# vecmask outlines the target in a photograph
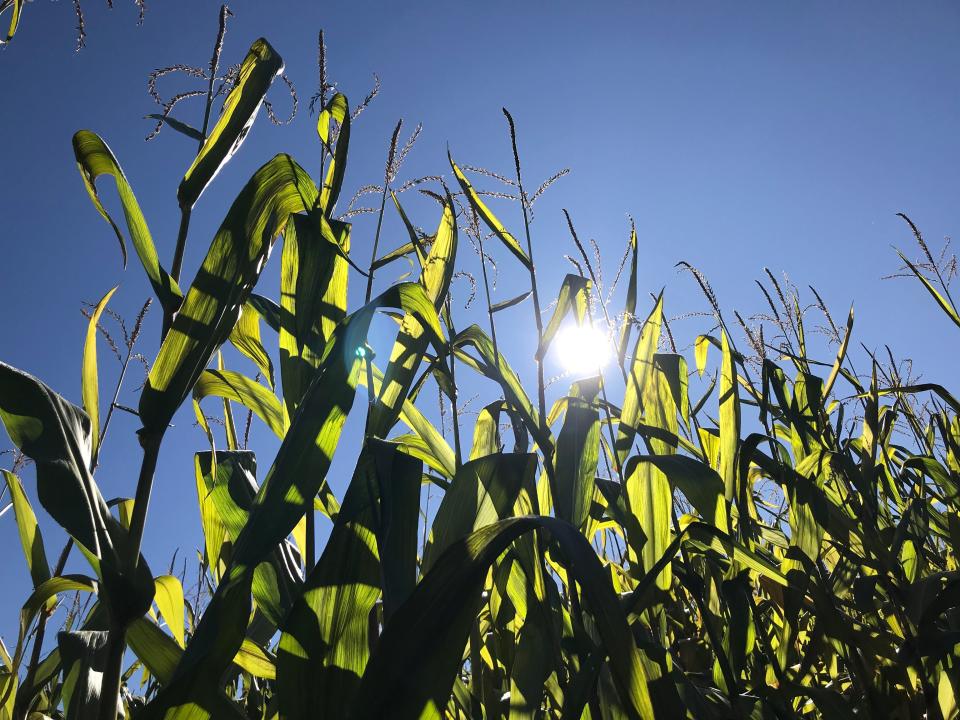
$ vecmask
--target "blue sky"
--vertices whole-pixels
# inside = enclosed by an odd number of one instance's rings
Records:
[[[390,133],[398,118],[425,128],[399,179],[446,172],[447,143],[458,160],[509,174],[512,164],[501,105],[516,117],[526,176],[531,187],[565,166],[572,169],[537,205],[534,239],[542,293],[552,298],[569,266],[561,256],[573,252],[560,208],[569,207],[581,236],[598,240],[609,279],[624,248],[631,214],[640,234],[640,298],[665,286],[668,315],[707,309],[695,283],[673,265],[689,260],[708,276],[724,308],[749,315],[763,309],[755,284],[765,268],[818,288],[840,321],[852,301],[857,309],[856,337],[871,349],[888,342],[897,357],[910,356],[924,376],[950,386],[959,336],[914,282],[880,280],[898,268],[893,244],[917,253],[897,211],[909,213],[934,248],[959,227],[960,94],[958,90],[960,11],[955,3],[650,3],[496,2],[487,3],[235,2],[223,62],[238,62],[253,39],[265,35],[283,56],[300,96],[300,113],[291,126],[277,128],[260,117],[240,152],[201,198],[194,213],[183,279],[190,280],[233,197],[252,172],[276,152],[289,152],[311,171],[317,168],[317,141],[305,106],[316,85],[316,33],[326,30],[332,76],[354,103],[366,93],[376,71],[384,89],[354,127],[345,193],[380,179]],[[37,375],[77,403],[85,322],[79,308],[121,282],[111,307],[131,318],[150,290],[134,256],[123,272],[115,239],[88,202],[73,161],[70,138],[81,127],[97,131],[111,144],[139,198],[163,262],[169,265],[177,228],[176,186],[192,157],[193,143],[168,131],[144,144],[152,124],[142,116],[159,110],[145,90],[149,70],[177,63],[207,64],[220,4],[198,0],[149,3],[144,25],[137,28],[134,3],[86,1],[87,48],[75,54],[71,3],[38,0],[27,6],[16,41],[0,53],[0,128],[3,140],[3,260],[0,264],[0,358]],[[186,411],[166,439],[144,544],[153,572],[163,573],[175,548],[191,558],[199,540],[191,455],[205,442]],[[140,458],[133,417],[116,416],[97,478],[107,496],[132,495]],[[0,632],[8,646],[15,639],[16,611],[28,591],[28,576],[17,551],[12,513],[0,518],[0,541],[11,561],[0,564]],[[527,307],[500,331],[507,356],[530,379],[533,347]],[[524,289],[510,256],[494,248],[502,271],[495,301]],[[358,262],[366,265],[374,226],[370,217],[358,219],[352,238]],[[710,324],[703,318],[677,321],[674,329],[684,346]],[[429,229],[439,220],[434,205],[409,197],[416,222]],[[151,359],[156,352],[160,314],[151,314],[140,351]],[[263,476],[276,445],[260,431],[253,438]],[[381,247],[393,248],[404,239],[394,215],[387,219]],[[259,290],[276,296],[278,259],[273,257]],[[489,385],[464,389],[476,408],[495,397]],[[63,536],[44,521],[48,553],[53,563]],[[498,204],[503,221],[520,233],[517,207]],[[104,392],[117,371],[101,344]],[[350,459],[334,467],[333,487],[343,489]],[[481,319],[476,306],[460,313],[459,326]],[[121,400],[136,406],[137,373]],[[477,270],[467,242],[462,243],[463,266]],[[198,107],[184,104],[183,118],[198,123]],[[281,87],[271,92],[281,114],[287,106]],[[384,284],[400,274],[397,265],[380,276]],[[189,87],[175,80],[160,87],[174,91]],[[374,339],[384,343],[389,325],[382,325]],[[458,283],[453,290],[462,302],[467,287]],[[351,298],[363,291],[354,275]],[[24,478],[33,497],[31,471]]]

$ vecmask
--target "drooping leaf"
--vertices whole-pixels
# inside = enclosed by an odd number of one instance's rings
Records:
[[[261,314],[249,299],[242,307],[240,316],[229,336],[229,340],[234,347],[253,362],[266,379],[271,389],[275,388],[275,382],[273,362],[261,339],[260,324]]]
[[[251,379],[236,372],[224,370],[203,370],[193,389],[193,396],[197,401],[210,396],[223,398],[240,404],[252,411],[261,418],[275,435],[282,439],[287,429],[284,413],[279,401],[268,389]]]
[[[114,178],[121,202],[127,228],[131,241],[155,292],[164,310],[171,313],[176,311],[182,299],[182,293],[175,280],[160,266],[156,249],[142,212],[131,187],[117,160],[105,142],[96,134],[87,130],[80,130],[73,137],[73,146],[75,158],[87,191],[95,207],[112,228],[118,239],[125,267],[127,257],[125,237],[117,224],[103,206],[95,184],[98,177],[108,175]]]
[[[167,114],[152,113],[145,116],[145,118],[157,120],[158,122],[166,124],[172,129],[194,140],[201,142],[205,140],[204,135],[197,129]]]
[[[16,33],[21,17],[21,15],[25,0],[12,0],[11,5],[11,16],[4,43],[11,41]]]
[[[531,482],[537,465],[537,455],[524,454],[496,453],[470,461],[461,466],[444,496],[433,520],[429,542],[424,553],[423,572],[427,573],[444,551],[457,540],[464,538],[476,530],[513,514],[514,505],[525,482]]]
[[[153,579],[145,560],[132,557],[128,533],[111,513],[89,471],[91,455],[91,424],[83,410],[64,399],[39,380],[8,365],[0,362],[0,418],[15,445],[36,463],[38,496],[44,508],[89,553],[104,584],[102,598],[110,607],[112,615],[117,623],[124,624],[146,612],[153,598]]]

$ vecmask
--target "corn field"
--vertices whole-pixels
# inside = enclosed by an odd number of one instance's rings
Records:
[[[437,202],[434,216],[412,219],[403,206],[397,175],[408,147],[394,131],[383,177],[372,189],[378,221],[374,237],[355,238],[341,196],[356,106],[321,78],[316,149],[323,158],[317,178],[284,153],[261,165],[228,208],[191,283],[182,274],[192,208],[248,134],[284,61],[267,39],[256,40],[239,66],[220,68],[225,10],[210,67],[202,70],[206,110],[201,128],[175,118],[171,101],[156,118],[158,129],[188,137],[198,148],[177,189],[181,228],[169,267],[161,258],[130,182],[104,138],[84,129],[73,135],[73,151],[85,189],[125,257],[131,245],[160,311],[145,317],[148,304],[125,339],[128,363],[141,331],[163,336],[136,408],[142,457],[130,458],[129,496],[106,500],[95,478],[124,375],[112,395],[99,385],[98,330],[116,287],[89,309],[79,406],[25,371],[0,362],[0,417],[17,455],[4,478],[33,590],[21,606],[16,644],[0,647],[0,719],[25,719],[571,718],[960,718],[960,402],[941,384],[913,382],[884,358],[852,353],[854,314],[837,324],[817,294],[830,339],[828,356],[814,358],[811,322],[796,292],[770,274],[762,287],[769,311],[760,325],[728,320],[701,271],[686,265],[708,298],[713,329],[696,337],[689,357],[677,351],[662,297],[637,286],[643,245],[632,231],[622,270],[625,296],[614,306],[570,220],[576,271],[555,282],[536,273],[532,204],[521,170],[522,129],[504,109],[514,164],[504,178],[522,216],[505,223],[495,215],[472,170],[454,159],[420,187]],[[176,415],[200,426],[194,459],[202,601],[192,600],[180,576],[158,573],[141,553],[151,493],[166,430]],[[591,328],[612,345],[612,361],[560,388],[545,377],[544,361],[565,327]],[[907,216],[904,235],[920,244],[922,262],[900,256],[916,290],[960,327],[949,279]],[[450,293],[464,248],[481,256],[480,324],[461,324]],[[493,302],[487,254],[495,246],[530,279],[515,298]],[[535,378],[523,380],[511,365],[508,325],[536,335]],[[24,488],[33,478],[41,507],[71,538],[54,563]],[[376,315],[397,321],[393,348],[379,357],[366,338]],[[347,491],[338,498],[327,478],[334,454],[355,453]],[[478,377],[493,390],[475,414],[463,413],[459,388]],[[250,432],[272,432],[281,442],[275,458],[256,458],[244,439]],[[381,221],[397,212],[409,236],[394,247],[381,247]],[[377,272],[397,261],[415,268],[409,279],[392,285],[376,282]],[[349,413],[365,418],[362,440],[349,441],[342,432]],[[280,298],[258,293],[260,275],[280,272]],[[81,597],[60,628],[48,622],[56,605]],[[90,566],[86,574],[63,573],[69,554],[79,552]],[[366,286],[363,304],[347,307],[350,281]],[[226,370],[221,347],[241,353],[246,366]],[[435,423],[437,396],[447,416]]]

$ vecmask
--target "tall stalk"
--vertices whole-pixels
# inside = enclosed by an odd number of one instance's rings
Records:
[[[375,269],[383,218],[385,210],[385,201],[394,172],[398,139],[403,120],[399,119],[391,138],[384,174],[384,180],[374,240],[371,252],[370,264],[368,269],[364,303],[368,305],[372,296]],[[369,423],[376,400],[374,390],[372,365],[368,357],[365,362],[368,388],[368,410],[366,434],[367,439],[371,431]]]
[[[508,122],[515,167],[516,179],[523,216],[525,236],[529,261],[529,273],[534,317],[537,334],[538,348],[543,344],[543,326],[530,227],[527,198],[522,183],[521,168],[514,121],[508,110],[504,107],[502,111]],[[536,358],[539,423],[541,435],[545,437],[548,435],[544,371],[542,358],[538,352]],[[540,448],[544,454],[544,466],[552,489],[555,485],[555,471],[552,449]]]
[[[130,556],[127,560],[129,569],[134,573],[139,563],[140,550],[160,447],[163,437],[164,431],[148,434],[141,431],[140,440],[144,453],[137,485],[129,531],[130,549]],[[111,699],[119,700],[123,656],[126,648],[126,626],[111,617],[106,662],[102,682],[99,720],[116,720],[116,707],[111,704]]]

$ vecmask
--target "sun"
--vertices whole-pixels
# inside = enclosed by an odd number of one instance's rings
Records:
[[[569,326],[563,329],[558,333],[555,343],[556,356],[564,366],[568,373],[577,375],[596,374],[610,361],[612,355],[610,342],[606,334],[592,325],[585,324]]]

